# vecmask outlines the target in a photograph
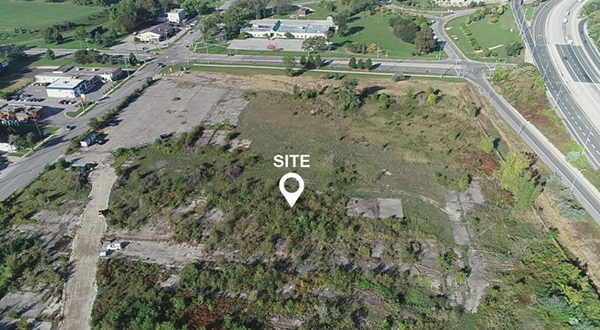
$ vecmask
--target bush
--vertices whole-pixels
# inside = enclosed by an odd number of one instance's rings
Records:
[[[391,78],[392,81],[397,82],[405,80],[405,75],[401,72],[396,72]]]
[[[498,17],[493,15],[487,20],[492,24],[493,24],[497,23],[499,19],[498,18]]]

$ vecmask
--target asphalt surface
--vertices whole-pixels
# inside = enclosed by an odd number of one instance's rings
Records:
[[[577,87],[573,84],[565,84],[564,74],[571,76],[572,81],[587,83],[600,81],[600,77],[589,61],[589,58],[582,53],[585,48],[575,45],[561,44],[551,45],[547,39],[547,35],[551,29],[556,29],[556,24],[550,24],[549,21],[552,11],[560,2],[556,0],[545,1],[534,14],[531,26],[528,26],[518,2],[513,0],[511,4],[517,24],[522,32],[522,37],[531,53],[534,63],[542,73],[550,101],[559,116],[565,123],[570,133],[580,145],[584,146],[586,156],[596,168],[600,168],[600,135],[597,128],[600,122],[594,123],[576,101],[580,94],[571,95],[572,89]],[[553,56],[549,47],[555,47],[559,55]],[[568,72],[562,72],[558,69],[562,66]],[[575,13],[571,13],[570,18],[574,20]],[[564,33],[565,27],[561,26],[560,28]],[[560,21],[559,26],[564,24]]]

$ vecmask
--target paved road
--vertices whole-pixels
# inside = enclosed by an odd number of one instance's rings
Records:
[[[525,43],[532,56],[534,63],[542,73],[550,101],[559,116],[565,123],[569,131],[578,143],[584,146],[584,153],[595,167],[600,167],[600,135],[597,128],[600,123],[600,115],[597,122],[589,117],[594,116],[594,112],[585,112],[576,100],[583,97],[581,94],[586,92],[579,90],[573,91],[581,85],[589,85],[600,78],[590,61],[587,55],[582,54],[583,50],[587,53],[589,47],[577,45],[569,45],[566,40],[556,36],[552,37],[554,44],[548,40],[547,34],[557,34],[557,30],[563,31],[562,19],[564,15],[563,9],[554,14],[555,21],[550,22],[551,15],[556,6],[562,3],[557,0],[551,0],[543,3],[534,14],[531,26],[526,22],[518,1],[512,0],[511,5],[518,25]],[[574,21],[576,14],[572,12],[569,19]]]

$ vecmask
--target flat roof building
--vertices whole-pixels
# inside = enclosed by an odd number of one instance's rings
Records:
[[[180,23],[186,18],[186,14],[185,10],[177,8],[178,9],[173,9],[167,13],[167,21],[170,22],[179,24]]]
[[[284,38],[286,33],[290,33],[295,38],[302,38],[302,39],[319,36],[325,36],[326,31],[335,31],[336,27],[332,16],[328,16],[326,20],[279,20],[271,19],[253,20],[245,27],[241,31],[249,34],[255,37],[275,37]]]
[[[46,86],[46,90],[48,97],[63,98],[77,98],[89,90],[98,83],[100,83],[101,79],[98,75],[94,75],[89,79],[75,79],[71,78],[61,77],[50,84],[51,85]]]

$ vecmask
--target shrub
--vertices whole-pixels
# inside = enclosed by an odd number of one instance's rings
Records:
[[[405,80],[405,75],[401,72],[396,72],[391,78],[392,81],[397,82]]]

